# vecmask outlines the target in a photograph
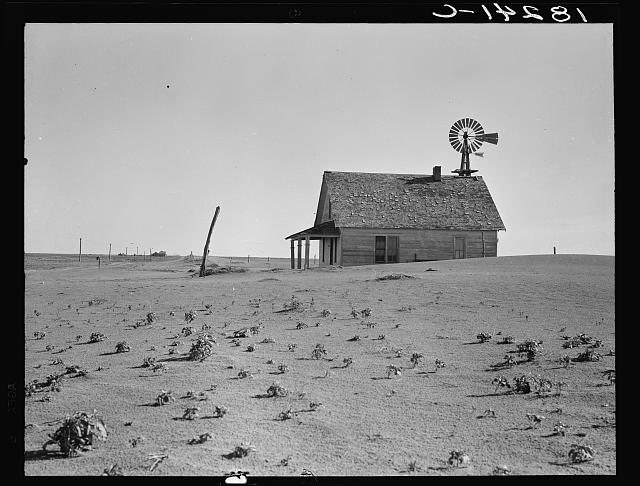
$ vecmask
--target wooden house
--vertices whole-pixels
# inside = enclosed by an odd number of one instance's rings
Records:
[[[432,175],[365,173],[324,171],[314,226],[286,237],[291,243],[291,268],[296,268],[294,243],[298,241],[297,268],[309,268],[309,240],[319,240],[320,266],[337,265],[344,266],[485,257],[497,257],[498,230],[506,230],[482,176],[441,176],[441,167],[435,166]],[[302,245],[305,241],[305,257],[302,265]]]

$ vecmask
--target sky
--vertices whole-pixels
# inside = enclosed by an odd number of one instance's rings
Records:
[[[460,167],[460,154],[449,145],[448,130],[456,120],[468,116],[480,122],[486,132],[499,132],[499,145],[483,144],[484,158],[471,156],[471,166],[485,180],[507,230],[499,232],[498,256],[553,253],[614,254],[614,171],[613,32],[611,24],[35,24],[25,26],[25,100],[24,246],[27,253],[77,253],[81,237],[83,253],[128,253],[166,250],[168,254],[201,255],[216,205],[221,207],[210,243],[210,255],[289,257],[288,236],[313,225],[324,170],[427,174],[438,164],[445,175]],[[312,242],[311,255],[317,254],[317,243]]]

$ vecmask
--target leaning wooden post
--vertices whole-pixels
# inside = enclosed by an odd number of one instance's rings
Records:
[[[213,219],[211,223],[206,241],[204,248],[201,267],[199,277],[205,277],[205,272],[206,262],[211,234],[219,213],[220,207],[217,205],[214,215]]]

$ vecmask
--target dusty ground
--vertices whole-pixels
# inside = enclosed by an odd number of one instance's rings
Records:
[[[615,336],[614,257],[561,255],[511,257],[300,271],[288,270],[289,261],[211,259],[221,265],[249,269],[245,272],[192,277],[199,263],[168,257],[164,262],[104,262],[99,272],[95,260],[25,256],[25,383],[65,371],[66,366],[77,365],[89,371],[86,376],[65,375],[60,391],[39,391],[25,398],[25,475],[98,475],[116,462],[126,475],[223,475],[237,469],[255,475],[299,476],[305,468],[316,475],[487,475],[503,464],[513,474],[616,474],[616,389],[601,372],[615,368]],[[77,458],[67,458],[42,452],[42,445],[60,425],[51,422],[79,410],[95,410],[107,425],[108,439]],[[512,383],[515,376],[536,375],[566,384],[542,395],[509,393],[491,384],[501,374]],[[563,337],[583,333],[602,340],[600,361],[559,364],[560,356],[577,357],[587,346],[563,349]],[[184,359],[204,324],[218,341],[212,356],[200,363]],[[516,345],[528,339],[542,341],[543,355],[502,370],[491,367],[510,355],[519,360]],[[589,445],[596,451],[593,461],[573,465],[567,456],[572,444]],[[451,450],[464,450],[471,460],[466,467],[449,467],[447,461]],[[232,344],[233,331],[261,323],[261,332]],[[223,458],[242,442],[256,448],[244,458]],[[287,397],[263,397],[275,380],[291,392]],[[167,370],[155,372],[141,366],[147,355],[167,364]],[[164,406],[152,406],[161,390],[171,390],[176,400]],[[185,408],[199,405],[200,418],[181,420]],[[278,312],[294,297],[302,304],[302,311]],[[325,345],[328,359],[310,359],[317,343]],[[158,319],[149,326],[132,326],[153,311]],[[189,440],[208,431],[213,438],[201,444],[188,444]],[[149,454],[168,455],[152,472]],[[382,281],[375,278],[394,273],[415,277]],[[401,366],[401,376],[387,377],[387,365]],[[210,418],[217,405],[229,409],[223,418]],[[104,332],[106,341],[88,343],[92,332]],[[289,420],[278,420],[278,414],[290,408],[297,413]],[[118,341],[127,341],[130,352],[114,353]],[[566,424],[565,435],[553,435],[556,422]],[[425,357],[414,369],[410,360],[414,352]],[[187,325],[184,313],[195,309],[197,318]],[[476,337],[482,331],[494,336],[483,344]],[[525,414],[545,416],[533,426]],[[191,325],[197,332],[183,337],[180,330]],[[514,336],[514,344],[497,344],[506,335]],[[250,370],[252,377],[238,378],[241,369]],[[286,364],[290,370],[279,375],[279,364]],[[496,417],[481,417],[490,408]],[[34,332],[45,332],[43,339],[35,339]],[[435,359],[447,365],[436,370]],[[312,412],[310,402],[322,403]],[[370,307],[369,318],[359,312]],[[354,363],[341,367],[348,356]],[[192,390],[197,398],[185,397]]]

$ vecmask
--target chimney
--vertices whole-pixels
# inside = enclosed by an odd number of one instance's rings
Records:
[[[441,181],[441,166],[434,166],[433,169],[433,177],[432,175],[433,181]]]

